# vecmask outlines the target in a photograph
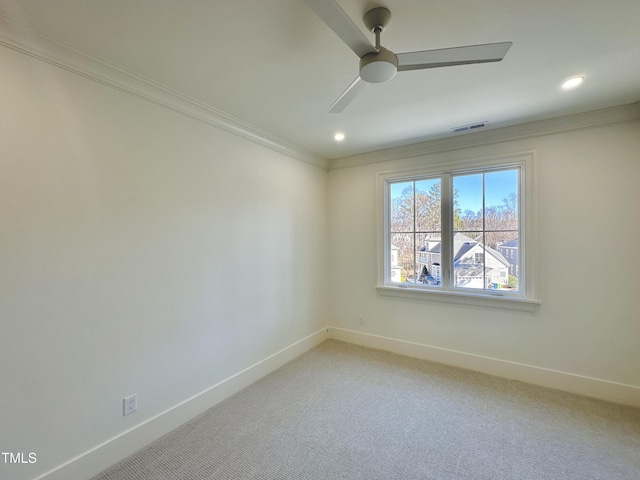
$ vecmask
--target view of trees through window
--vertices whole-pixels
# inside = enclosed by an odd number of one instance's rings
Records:
[[[519,226],[519,168],[511,168],[499,170],[451,176],[453,204],[452,232],[445,237],[452,238],[452,258],[443,265],[452,265],[452,286],[464,288],[518,290],[519,262],[518,248]],[[442,244],[442,181],[450,178],[445,176],[390,183],[389,237],[391,281],[428,285],[441,285],[443,260],[441,256]]]

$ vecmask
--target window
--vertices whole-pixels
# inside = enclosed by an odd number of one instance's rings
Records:
[[[533,154],[528,153],[502,158],[444,164],[406,171],[386,172],[379,174],[379,202],[381,206],[379,288],[441,294],[456,298],[467,297],[500,299],[538,303],[534,298],[532,253],[533,221]]]

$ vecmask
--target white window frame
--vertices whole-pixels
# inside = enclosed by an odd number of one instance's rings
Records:
[[[540,303],[536,296],[536,230],[535,151],[426,165],[407,169],[398,169],[377,173],[377,236],[378,276],[376,288],[379,295],[480,306],[512,309],[533,312]],[[453,234],[453,206],[450,202],[452,191],[452,179],[454,175],[487,171],[489,170],[520,167],[519,202],[520,234],[519,239],[519,265],[521,269],[519,277],[519,289],[517,293],[494,290],[487,291],[452,287],[450,279],[453,274],[451,255],[452,242],[446,242],[445,238],[451,239]],[[437,177],[442,177],[442,261],[447,258],[446,264],[441,266],[442,285],[436,286],[401,283],[390,282],[389,241],[389,222],[390,210],[389,185],[396,182],[417,180],[423,177]]]

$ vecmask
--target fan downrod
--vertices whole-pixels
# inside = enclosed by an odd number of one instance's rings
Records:
[[[396,55],[391,51],[385,48],[380,45],[380,37],[381,33],[390,22],[391,14],[389,10],[383,7],[378,7],[368,11],[363,18],[365,26],[375,35],[376,39],[375,45],[376,51],[364,55],[360,60],[360,78],[369,83],[379,83],[387,81],[394,77],[397,72],[397,67],[398,63]]]

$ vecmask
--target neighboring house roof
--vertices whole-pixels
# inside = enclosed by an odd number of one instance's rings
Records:
[[[506,266],[510,266],[511,263],[503,254],[496,250],[490,247],[486,247],[486,251],[491,253],[495,258]]]
[[[478,245],[478,242],[473,241],[469,242],[459,242],[454,236],[454,262],[458,261],[461,258],[468,252]]]
[[[498,248],[504,247],[507,248],[518,248],[518,239],[516,239],[511,241],[502,243],[498,245]]]

